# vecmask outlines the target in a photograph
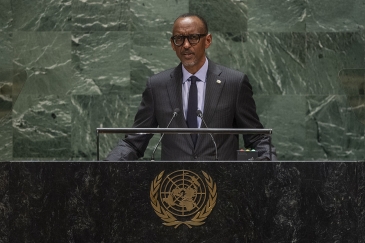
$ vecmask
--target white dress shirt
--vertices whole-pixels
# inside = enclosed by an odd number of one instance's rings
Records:
[[[206,58],[204,65],[194,74],[189,73],[184,67],[182,64],[182,68],[183,77],[182,84],[182,94],[183,108],[185,120],[186,120],[187,114],[188,104],[189,92],[191,83],[189,79],[192,75],[193,75],[200,79],[201,80],[196,82],[197,86],[198,96],[198,109],[202,111],[203,115],[204,113],[204,103],[205,97],[206,83],[206,79],[208,67],[208,59]],[[199,128],[201,125],[201,118],[197,117],[198,125]]]

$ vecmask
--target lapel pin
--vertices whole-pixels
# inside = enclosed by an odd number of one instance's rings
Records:
[[[221,83],[221,80],[219,80],[215,81],[219,84]]]

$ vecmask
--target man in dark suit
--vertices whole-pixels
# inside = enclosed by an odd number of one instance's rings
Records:
[[[165,128],[169,123],[175,110],[180,110],[179,114],[171,121],[170,128],[206,127],[195,111],[200,110],[204,114],[204,118],[209,128],[263,128],[257,114],[251,86],[246,75],[242,73],[216,64],[206,57],[205,50],[212,44],[212,36],[208,32],[206,21],[200,16],[192,14],[184,14],[177,18],[174,23],[171,44],[172,48],[181,62],[177,67],[164,71],[149,78],[142,96],[142,101],[135,117],[133,128],[154,128],[158,127]],[[161,160],[215,160],[215,148],[209,134],[193,135],[166,134],[163,138],[161,144]],[[109,154],[106,160],[135,160],[143,156],[149,141],[152,135],[127,135]],[[217,147],[219,160],[236,160],[239,144],[237,135],[213,134]],[[243,135],[245,147],[258,150],[260,160],[269,160],[269,137],[262,135]],[[274,146],[272,152],[272,159],[277,160]]]

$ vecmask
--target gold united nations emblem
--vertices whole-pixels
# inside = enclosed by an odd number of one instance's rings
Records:
[[[156,214],[164,221],[163,225],[177,227],[184,224],[190,228],[204,224],[204,220],[208,217],[215,205],[217,197],[216,184],[208,174],[203,171],[204,180],[197,174],[188,170],[179,170],[171,173],[164,177],[164,170],[152,181],[150,192],[151,204]]]

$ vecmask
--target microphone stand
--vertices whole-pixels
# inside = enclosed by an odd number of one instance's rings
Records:
[[[215,158],[216,162],[218,160],[217,151],[217,146],[215,141],[214,138],[210,132],[209,134],[211,137],[212,142],[214,143],[215,151]],[[202,121],[206,128],[208,128],[208,127],[203,117],[202,111],[201,110],[197,110],[197,116],[201,118]]]
[[[160,138],[153,151],[151,157],[150,161],[155,161],[154,159],[154,155],[165,134],[163,133]],[[180,111],[180,109],[179,108],[175,108],[174,113],[173,111],[173,115],[166,128],[168,128],[173,120],[178,114]]]

